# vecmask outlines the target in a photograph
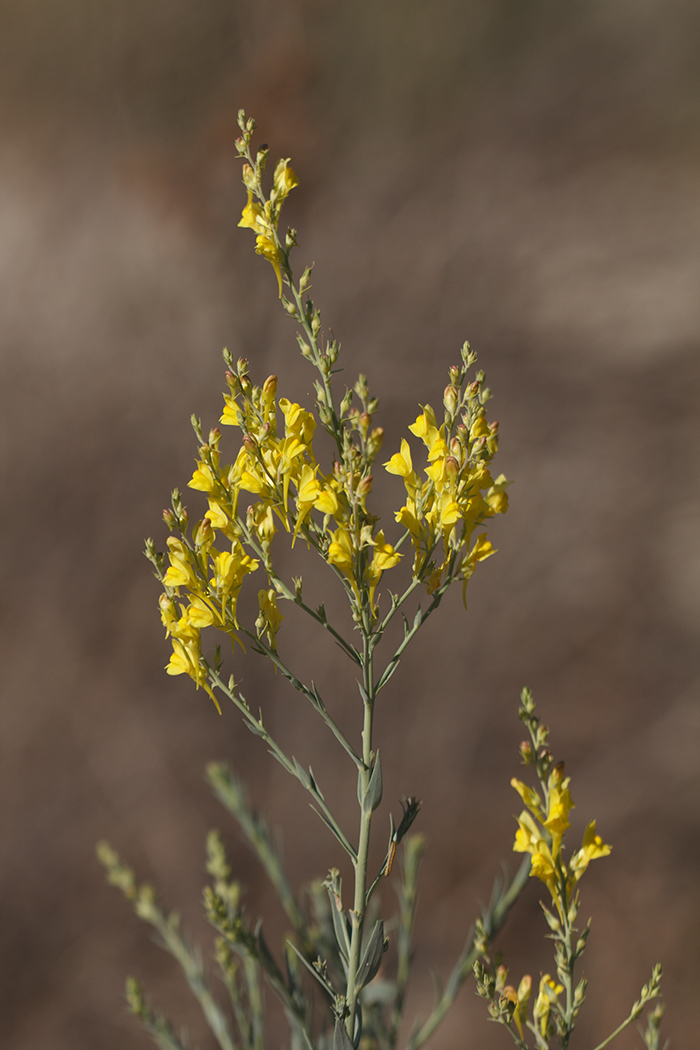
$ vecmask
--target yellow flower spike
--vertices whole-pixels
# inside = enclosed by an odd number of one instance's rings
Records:
[[[410,447],[406,439],[402,439],[401,444],[401,451],[393,455],[389,461],[383,465],[387,472],[404,477],[405,480],[413,475],[413,468]]]

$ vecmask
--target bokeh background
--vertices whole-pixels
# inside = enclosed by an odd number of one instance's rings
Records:
[[[700,797],[698,397],[700,326],[700,9],[692,0],[151,0],[6,0],[0,11],[0,326],[3,438],[2,817],[0,919],[2,1043],[6,1050],[121,1050],[151,1045],[121,1004],[124,974],[138,974],[154,999],[205,1048],[211,1044],[174,967],[102,877],[93,853],[96,839],[107,836],[210,951],[200,909],[205,831],[221,827],[254,915],[264,909],[271,944],[284,928],[254,862],[202,780],[208,759],[228,759],[249,782],[252,801],[281,826],[294,880],[323,875],[338,855],[303,796],[228,709],[220,719],[205,696],[161,671],[168,653],[156,612],[157,587],[140,552],[144,535],[165,541],[160,515],[171,487],[188,481],[195,449],[188,419],[193,410],[211,426],[221,413],[222,346],[249,357],[259,379],[275,371],[285,392],[305,399],[311,378],[276,299],[273,275],[237,223],[243,198],[233,144],[238,106],[255,115],[274,155],[291,156],[301,183],[287,205],[287,219],[300,229],[298,262],[315,260],[315,297],[344,350],[347,373],[368,372],[392,452],[421,400],[439,401],[446,369],[469,337],[488,376],[501,429],[500,468],[513,478],[510,512],[491,533],[501,551],[476,572],[466,615],[455,593],[428,627],[385,693],[377,721],[388,799],[411,793],[425,799],[419,827],[428,835],[409,1018],[430,1008],[431,969],[445,976],[503,859],[511,861],[520,686],[530,684],[573,778],[577,834],[592,814],[615,852],[588,871],[582,912],[595,915],[585,966],[592,983],[576,1046],[593,1045],[623,1018],[656,959],[664,964],[669,1034],[677,1048],[696,1044],[700,943]],[[344,818],[353,820],[354,779],[301,701],[253,655],[236,663],[243,690],[291,752],[311,764]],[[286,644],[303,669],[311,665],[330,706],[351,733],[359,724],[355,686],[341,683],[342,658],[306,625],[288,618]],[[534,883],[499,941],[517,975],[551,968]],[[508,1043],[468,986],[432,1044],[438,1050],[500,1047]],[[641,1046],[634,1030],[618,1046]]]

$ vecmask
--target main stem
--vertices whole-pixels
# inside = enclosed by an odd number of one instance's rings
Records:
[[[354,904],[351,916],[352,926],[346,995],[348,1011],[346,1022],[347,1032],[352,1042],[354,1037],[357,1002],[360,990],[357,986],[357,976],[359,968],[366,906],[367,875],[372,812],[361,807],[361,817],[355,876]],[[365,623],[363,631],[363,685],[365,692],[362,750],[363,768],[360,773],[361,799],[366,795],[372,770],[372,735],[374,702],[373,659],[369,627]]]

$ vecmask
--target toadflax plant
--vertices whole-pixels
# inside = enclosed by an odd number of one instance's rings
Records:
[[[166,672],[189,675],[217,706],[229,701],[280,764],[310,794],[313,807],[352,865],[353,886],[344,888],[337,868],[298,896],[290,884],[265,822],[250,809],[243,786],[223,764],[212,764],[207,773],[215,794],[237,821],[279,895],[290,931],[274,952],[264,940],[261,921],[250,925],[219,834],[211,831],[207,841],[206,916],[216,931],[215,963],[223,990],[180,930],[177,916],[161,911],[153,888],[141,884],[106,843],[98,848],[110,882],[120,887],[140,918],[155,927],[162,945],[177,959],[220,1050],[262,1050],[265,1045],[264,985],[274,989],[287,1015],[292,1050],[387,1050],[417,1050],[432,1036],[471,972],[493,1020],[503,1026],[519,1048],[567,1047],[585,998],[586,982],[577,972],[591,924],[578,931],[579,884],[590,862],[611,852],[590,821],[580,846],[568,854],[565,839],[573,804],[563,763],[555,764],[529,691],[522,691],[520,714],[529,734],[520,755],[536,775],[536,786],[512,780],[523,804],[513,849],[525,855],[514,879],[496,881],[489,905],[475,923],[431,1013],[406,1034],[401,1025],[411,964],[417,878],[424,842],[410,831],[421,804],[415,797],[403,798],[400,816],[390,815],[385,857],[376,873],[368,864],[371,830],[383,796],[382,764],[374,733],[374,712],[380,693],[399,666],[403,653],[455,583],[465,590],[477,565],[495,553],[483,527],[493,516],[508,511],[507,479],[491,472],[498,445],[498,424],[487,417],[488,390],[467,342],[449,373],[439,413],[425,403],[397,450],[382,460],[383,430],[373,422],[378,405],[362,375],[351,389],[337,390],[338,342],[323,335],[319,311],[309,297],[310,267],[296,280],[291,263],[296,231],[278,232],[281,208],[298,181],[287,159],[279,160],[266,191],[267,146],[252,152],[253,122],[240,112],[238,148],[248,198],[239,224],[256,235],[255,250],[272,264],[282,306],[296,326],[300,351],[316,374],[314,403],[306,408],[279,394],[277,376],[255,384],[248,362],[225,353],[227,389],[219,427],[205,435],[199,419],[192,420],[200,450],[190,485],[208,504],[193,526],[177,489],[163,518],[171,531],[165,556],[148,539],[145,551],[161,584],[160,615],[173,649]],[[311,705],[349,761],[348,791],[357,792],[357,827],[342,827],[311,769],[289,754],[238,690],[228,662],[235,666],[244,643],[268,660]],[[284,603],[292,603],[332,636],[347,660],[359,688],[357,733],[346,737],[314,683],[301,681],[282,645]],[[543,882],[549,897],[543,913],[554,948],[553,973],[508,984],[506,968],[489,946],[531,875]],[[343,589],[354,627],[349,634],[304,600],[301,577],[283,578],[272,551],[282,542],[305,544],[319,555],[332,585]],[[128,979],[127,1003],[163,1050],[183,1050],[187,1040],[149,1006],[136,980]],[[406,498],[385,530],[372,508],[372,487],[388,473],[402,478]],[[606,1045],[659,995],[660,969],[657,965],[627,1019],[596,1048]],[[389,921],[379,914],[375,892],[391,876],[399,882],[399,913]],[[247,586],[257,586],[259,613],[254,623],[238,617],[238,595]],[[659,1006],[650,1015],[642,1039],[649,1050],[659,1050]],[[332,451],[327,461],[318,458],[313,444],[320,427]],[[389,926],[396,943],[393,970],[383,963]],[[401,614],[404,635],[396,646],[386,628]],[[393,863],[400,846],[403,865]]]

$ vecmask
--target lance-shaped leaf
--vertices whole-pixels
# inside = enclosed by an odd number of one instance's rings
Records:
[[[379,969],[383,954],[389,943],[385,939],[383,922],[379,919],[375,924],[365,950],[357,975],[357,988],[361,989],[375,977]]]
[[[340,1019],[336,1018],[333,1037],[333,1050],[353,1050],[353,1045],[350,1039],[344,1024]]]
[[[367,789],[362,800],[362,808],[364,813],[373,813],[381,803],[383,791],[383,783],[380,756],[378,751],[377,751],[374,765]]]

